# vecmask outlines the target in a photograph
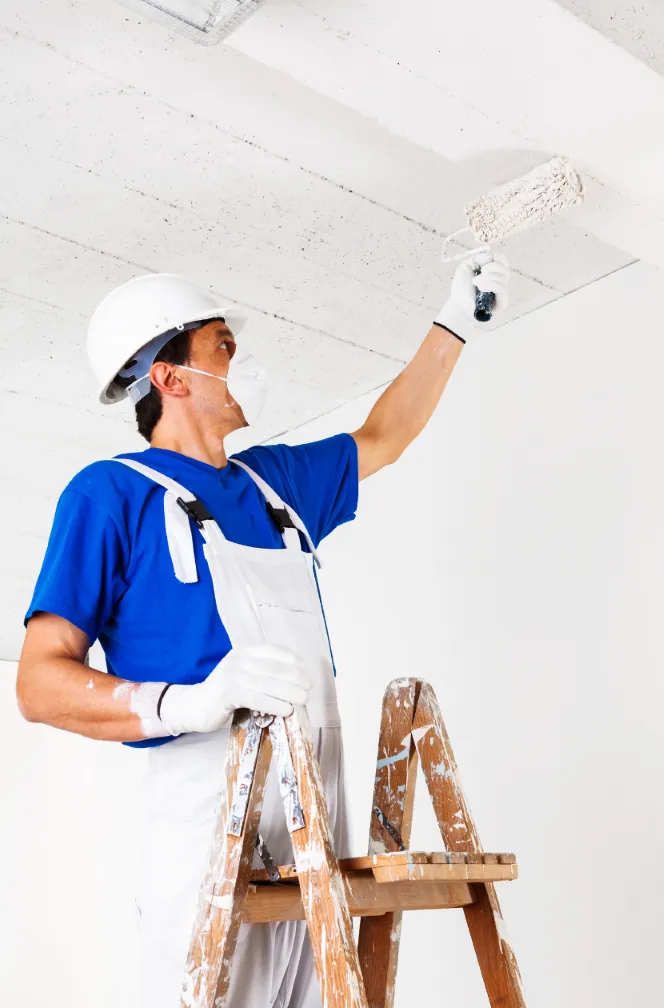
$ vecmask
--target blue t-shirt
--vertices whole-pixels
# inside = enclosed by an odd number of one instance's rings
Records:
[[[219,617],[201,535],[192,523],[198,582],[186,584],[176,580],[166,538],[163,506],[164,488],[129,468],[106,459],[86,467],[73,478],[59,499],[43,564],[25,620],[42,610],[65,618],[86,634],[92,644],[98,638],[105,652],[109,672],[126,680],[192,684],[202,682],[230,649],[230,640]],[[316,545],[339,525],[355,518],[358,493],[357,447],[351,435],[343,434],[321,441],[293,447],[282,445],[256,447],[236,455],[260,475],[301,518]],[[203,502],[229,540],[255,548],[284,548],[283,540],[255,483],[241,467],[230,464],[220,469],[173,451],[151,447],[143,451],[117,457],[135,459],[176,480]],[[138,747],[162,744],[169,738],[127,743]]]

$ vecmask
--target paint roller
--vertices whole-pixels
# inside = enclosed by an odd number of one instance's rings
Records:
[[[503,240],[513,233],[533,226],[556,214],[582,202],[584,194],[580,176],[569,159],[558,156],[533,169],[523,176],[500,186],[465,207],[468,226],[447,237],[443,247],[443,263],[462,259]],[[478,248],[446,259],[445,252],[449,243],[459,235],[468,231],[472,233],[476,241],[483,243]],[[495,293],[477,290],[474,316],[477,321],[490,322],[495,304]]]

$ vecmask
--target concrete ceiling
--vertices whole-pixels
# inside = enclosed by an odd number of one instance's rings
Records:
[[[414,0],[271,0],[223,45],[204,48],[111,0],[4,0],[0,13],[0,404],[4,433],[0,513],[15,542],[0,589],[0,640],[12,640],[41,558],[58,494],[75,470],[96,458],[145,445],[134,432],[130,409],[98,407],[82,349],[86,317],[110,288],[144,271],[171,271],[192,275],[250,311],[246,340],[274,373],[272,404],[258,437],[274,436],[390,380],[415,350],[443,299],[451,269],[438,264],[442,236],[462,226],[464,202],[556,153],[571,155],[583,170],[590,198],[582,209],[510,241],[509,253],[516,270],[510,317],[522,316],[641,257],[663,264],[658,232],[664,219],[664,148],[652,127],[664,108],[664,86],[656,65],[610,31],[570,1],[571,13],[550,0],[477,0],[469,5]]]
[[[659,73],[664,73],[664,5],[661,0],[643,0],[627,3],[614,0],[558,0],[559,4],[571,12],[588,25],[600,32],[627,51]]]

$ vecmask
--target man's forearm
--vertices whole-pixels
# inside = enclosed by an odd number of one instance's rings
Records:
[[[353,434],[358,448],[358,467],[360,480],[397,460],[406,448],[421,432],[433,414],[464,344],[482,326],[475,317],[477,291],[493,293],[493,319],[506,310],[508,302],[509,267],[506,260],[487,249],[469,257],[457,267],[452,281],[450,297],[436,317],[435,322],[414,358],[379,398],[363,426]]]
[[[432,415],[441,397],[464,344],[461,340],[441,326],[434,324],[412,360],[383,393],[372,409],[364,426],[389,452],[391,461],[395,460],[425,427]]]
[[[136,741],[162,734],[156,714],[158,698],[164,687],[164,683],[133,683],[90,668],[83,661],[90,641],[77,627],[63,619],[48,613],[39,613],[30,620],[18,670],[17,683],[17,698],[20,711],[27,720],[41,723],[96,739],[112,741]]]
[[[92,669],[73,659],[58,657],[32,663],[22,660],[17,681],[17,697],[20,711],[27,720],[40,723],[95,739],[111,741],[137,741],[146,738],[139,713],[132,709],[136,691],[141,684],[130,683],[111,675]]]

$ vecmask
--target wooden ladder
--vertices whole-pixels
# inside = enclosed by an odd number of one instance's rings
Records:
[[[491,1008],[525,1008],[518,966],[505,931],[494,883],[518,877],[514,854],[484,854],[459,781],[456,764],[434,692],[427,682],[409,677],[392,681],[385,692],[379,741],[368,856],[336,860],[325,799],[306,714],[302,707],[285,719],[249,715],[246,711],[235,713],[226,758],[226,801],[219,812],[208,871],[202,886],[185,975],[182,1004],[188,1008],[222,1008],[226,1005],[234,950],[241,923],[306,919],[325,1008],[393,1008],[402,912],[406,910],[463,907]],[[274,866],[263,849],[264,870],[252,870],[253,850],[260,847],[259,822],[268,769],[275,756],[294,853],[294,865]],[[421,764],[446,849],[441,852],[409,851],[418,759]],[[358,946],[354,939],[352,917],[361,917]]]

